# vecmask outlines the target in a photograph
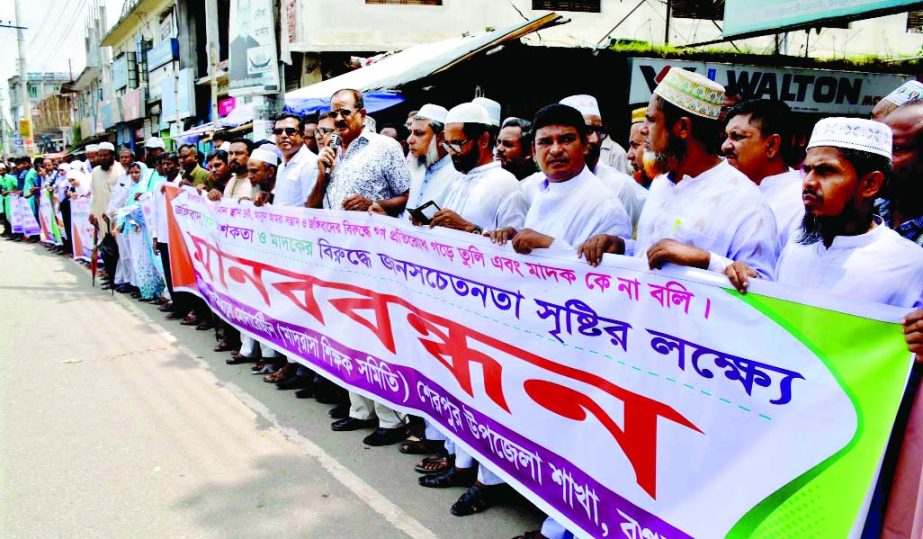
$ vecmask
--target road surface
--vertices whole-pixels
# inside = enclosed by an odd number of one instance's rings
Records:
[[[523,499],[464,519],[452,516],[448,511],[463,489],[431,490],[417,486],[416,457],[399,454],[397,447],[369,448],[360,442],[367,432],[335,433],[329,429],[328,407],[311,400],[299,400],[250,374],[249,365],[226,366],[227,353],[213,353],[214,335],[166,321],[155,307],[90,287],[89,271],[72,261],[49,253],[39,245],[0,241],[0,504],[0,537],[6,538],[434,538],[507,538],[539,526],[542,516]]]

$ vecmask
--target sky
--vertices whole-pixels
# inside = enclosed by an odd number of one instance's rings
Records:
[[[24,32],[26,47],[27,72],[50,71],[68,72],[68,61],[70,59],[74,78],[78,76],[85,64],[84,38],[87,19],[91,3],[105,3],[107,11],[107,28],[116,22],[120,13],[123,0],[20,0],[21,25],[28,28]],[[15,29],[0,28],[0,90],[3,94],[3,104],[8,107],[8,78],[18,73],[17,33]],[[14,0],[0,0],[0,24],[15,24]]]

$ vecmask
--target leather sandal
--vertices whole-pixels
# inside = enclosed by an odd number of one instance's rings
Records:
[[[430,455],[436,453],[445,444],[440,440],[434,440],[419,439],[415,440],[409,440],[405,442],[399,447],[399,451],[404,454],[425,455]]]
[[[454,456],[447,456],[449,457],[437,458],[426,458],[413,467],[415,471],[422,474],[438,474],[446,471],[454,467]]]
[[[461,470],[454,467],[446,472],[435,474],[425,475],[418,478],[419,485],[424,487],[431,488],[470,487],[474,485],[477,477],[477,469],[474,467]]]

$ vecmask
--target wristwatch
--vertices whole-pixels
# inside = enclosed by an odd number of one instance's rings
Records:
[[[472,228],[471,233],[478,235],[480,235],[483,233],[483,229],[479,226],[478,225],[474,225],[473,230]]]

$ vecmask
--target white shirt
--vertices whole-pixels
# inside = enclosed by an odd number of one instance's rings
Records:
[[[647,197],[645,192],[643,199],[639,199],[637,189],[639,186],[632,177],[613,168],[601,162],[599,162],[593,172],[599,179],[619,200],[631,219],[632,227],[632,232],[638,223],[645,202]],[[625,237],[632,237],[630,233]],[[641,186],[641,190],[645,191]]]
[[[252,185],[247,175],[245,175],[240,179],[235,175],[229,179],[226,185],[222,196],[229,199],[238,200],[242,198],[250,198],[252,195]]]
[[[628,162],[626,150],[617,143],[609,136],[602,142],[599,162],[603,163],[612,168],[625,174],[631,174],[631,168]]]
[[[524,227],[555,238],[553,245],[574,247],[585,241],[594,235],[602,233],[624,237],[631,234],[631,225],[628,215],[617,199],[599,196],[605,189],[600,180],[585,167],[580,174],[564,182],[551,182],[545,179],[539,184],[536,195],[530,205],[525,220]]]
[[[156,183],[152,190],[152,207],[150,229],[153,233],[153,237],[160,243],[169,244],[169,236],[168,221],[166,215],[166,201],[165,194],[161,192],[161,187],[165,185],[180,186],[181,177],[178,175],[173,181],[162,180]]]
[[[107,204],[106,213],[111,218],[113,217],[116,211],[123,207],[134,184],[130,177],[126,174],[119,178],[116,184],[112,189],[108,205]]]
[[[629,216],[632,226],[627,235],[621,236],[625,238],[631,238],[633,230],[637,226],[647,195],[646,190],[635,182],[631,177],[623,174],[602,163],[598,163],[596,169],[592,174],[597,178],[605,189],[596,193],[597,198],[603,193],[608,193],[609,197],[617,200]],[[520,181],[520,188],[528,204],[532,204],[546,178],[543,172],[537,172]],[[635,185],[645,192],[644,197],[640,198]]]
[[[637,241],[626,241],[626,253],[645,258],[649,248],[660,239],[669,238],[711,252],[709,270],[721,272],[734,261],[743,261],[766,278],[772,278],[778,254],[778,241],[775,218],[756,186],[743,174],[723,160],[719,164],[695,177],[686,176],[676,185],[664,174],[654,179],[638,225]]]
[[[851,299],[883,303],[899,307],[921,307],[923,291],[923,249],[882,224],[880,218],[876,218],[877,226],[864,234],[853,236],[836,236],[828,249],[822,241],[809,245],[797,244],[797,238],[792,238],[783,251],[777,267],[777,281],[784,284],[827,292],[833,295]]]
[[[499,161],[493,161],[475,168],[457,180],[447,193],[444,208],[453,210],[464,219],[488,231],[509,227],[518,229],[522,227],[528,207],[515,176],[502,168]]]
[[[287,163],[281,162],[277,170],[275,186],[273,190],[273,205],[278,206],[304,207],[317,179],[317,156],[305,145],[303,145]]]
[[[764,178],[760,184],[759,188],[775,217],[779,241],[779,252],[785,247],[793,233],[799,233],[805,212],[802,196],[803,188],[803,179],[800,171],[790,169],[785,173]]]
[[[411,165],[411,175],[409,195],[407,209],[414,209],[430,201],[435,202],[440,208],[444,207],[444,202],[450,188],[464,176],[455,169],[450,156],[446,155],[428,168],[417,165]]]

